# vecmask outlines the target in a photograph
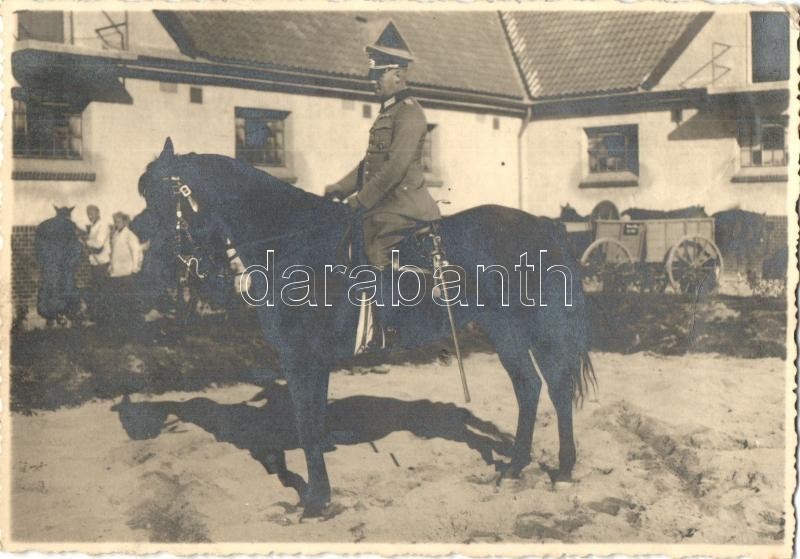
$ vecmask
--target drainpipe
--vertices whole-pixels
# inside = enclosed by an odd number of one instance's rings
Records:
[[[524,156],[523,137],[529,123],[532,119],[532,106],[528,105],[526,108],[526,112],[521,123],[519,131],[517,135],[518,161],[518,203],[519,209],[524,211],[524,195],[525,181]]]

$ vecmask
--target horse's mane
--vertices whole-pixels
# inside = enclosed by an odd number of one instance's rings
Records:
[[[175,170],[208,206],[225,215],[227,223],[238,235],[238,241],[244,243],[254,243],[276,238],[287,237],[286,241],[280,244],[286,249],[296,249],[296,242],[290,242],[289,238],[295,235],[308,241],[310,237],[329,236],[337,229],[344,227],[344,210],[340,205],[288,183],[238,160],[223,155],[191,153],[175,157]]]
[[[310,209],[328,209],[333,205],[323,198],[283,181],[276,177],[236,159],[222,155],[190,153],[177,158],[182,171],[186,172],[184,179],[192,182],[220,201],[238,199],[269,201],[271,206],[283,206],[283,211],[290,206],[294,212]],[[190,180],[189,175],[195,175]]]

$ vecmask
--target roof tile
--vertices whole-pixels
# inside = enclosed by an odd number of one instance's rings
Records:
[[[375,40],[378,34],[389,21],[394,22],[417,60],[411,68],[409,78],[412,84],[491,94],[520,99],[526,95],[498,14],[494,12],[303,12],[277,11],[251,12],[241,11],[165,11],[178,25],[186,41],[178,41],[187,54],[211,60],[242,63],[286,69],[297,69],[331,75],[366,77],[367,60],[364,50],[366,44]]]
[[[671,56],[675,56],[675,47],[683,48],[709,18],[708,13],[611,11],[607,12],[526,12],[518,11],[503,14],[514,51],[519,61],[531,95],[536,98],[586,95],[596,93],[637,90]]]

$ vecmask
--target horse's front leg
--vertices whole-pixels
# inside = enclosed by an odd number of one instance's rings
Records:
[[[292,400],[299,442],[306,458],[308,475],[308,486],[302,498],[304,509],[303,517],[320,516],[331,499],[331,490],[324,459],[324,450],[326,446],[326,420],[329,371],[294,370],[285,372]]]

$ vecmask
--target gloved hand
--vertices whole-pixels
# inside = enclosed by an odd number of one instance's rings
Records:
[[[346,198],[343,202],[348,208],[351,214],[359,214],[365,212],[366,208],[359,200],[356,193]]]
[[[341,186],[337,184],[332,184],[325,187],[324,192],[324,197],[331,200],[336,201],[340,201],[344,200],[345,196],[341,190]]]

